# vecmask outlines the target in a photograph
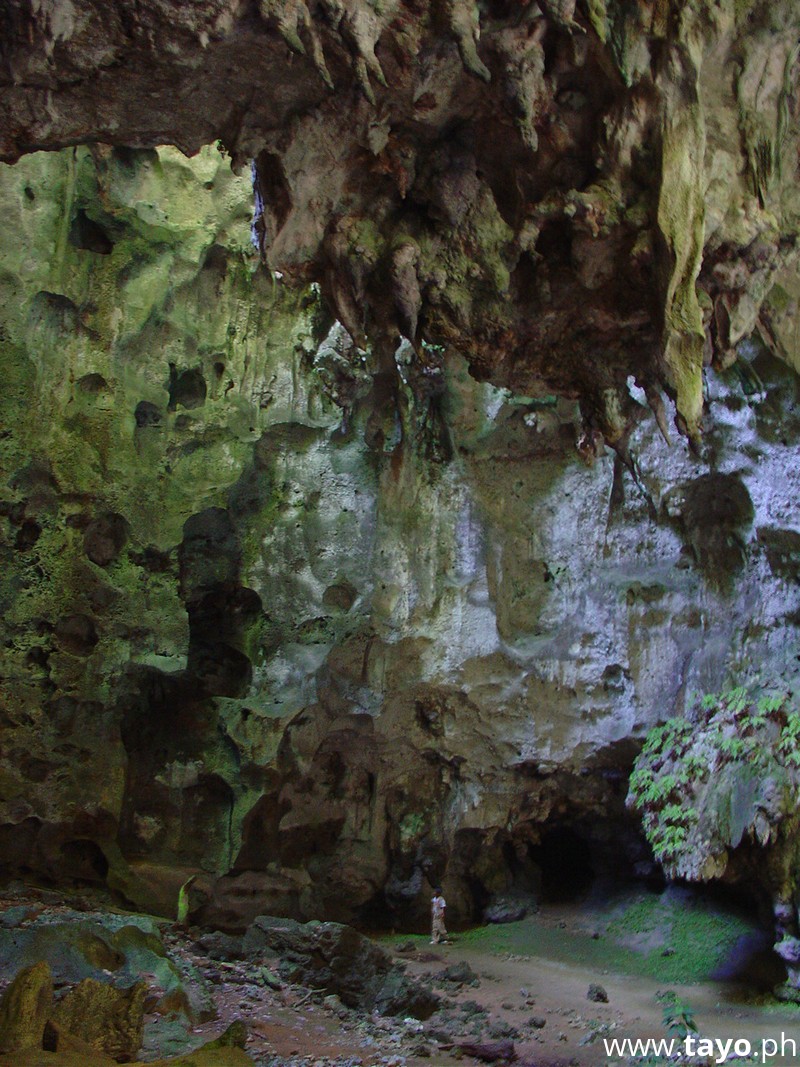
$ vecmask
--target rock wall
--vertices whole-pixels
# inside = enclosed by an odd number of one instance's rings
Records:
[[[754,340],[742,343],[734,370],[707,374],[705,458],[664,442],[633,379],[628,384],[633,423],[629,460],[610,450],[577,451],[583,423],[576,404],[553,396],[525,397],[474,380],[458,352],[441,353],[441,370],[421,371],[407,342],[396,351],[397,401],[388,406],[348,336],[326,311],[317,290],[292,291],[261,265],[251,237],[252,186],[212,147],[189,160],[173,149],[138,151],[96,147],[32,155],[0,174],[6,256],[0,277],[2,368],[2,738],[0,746],[0,860],[6,873],[103,883],[139,906],[170,915],[188,878],[195,917],[234,929],[259,912],[366,922],[413,921],[425,915],[430,884],[443,883],[455,921],[613,871],[644,869],[650,857],[623,802],[637,741],[651,725],[681,711],[690,696],[757,673],[791,689],[797,682],[800,554],[797,378]]]

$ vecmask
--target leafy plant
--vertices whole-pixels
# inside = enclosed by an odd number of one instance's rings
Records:
[[[677,856],[687,841],[687,830],[685,826],[679,825],[657,825],[649,836],[655,857],[660,860]]]
[[[720,742],[719,748],[721,753],[733,760],[742,758],[748,750],[748,746],[744,739],[737,736],[723,736]]]
[[[631,772],[627,804],[641,814],[644,831],[658,860],[671,876],[704,879],[726,862],[726,849],[735,848],[746,835],[761,843],[770,838],[769,828],[794,812],[794,799],[800,792],[800,710],[788,706],[788,697],[771,689],[738,686],[724,692],[696,697],[690,716],[670,719],[650,731]],[[761,784],[783,782],[789,787],[778,795]],[[770,821],[765,836],[765,815]]]
[[[791,712],[787,717],[786,722],[781,732],[778,749],[792,764],[797,765],[800,754],[800,712]]]
[[[663,1003],[662,1024],[671,1036],[684,1040],[688,1034],[697,1034],[698,1030],[695,1020],[695,1012],[686,1003],[681,1001],[673,991],[668,991],[660,997]]]

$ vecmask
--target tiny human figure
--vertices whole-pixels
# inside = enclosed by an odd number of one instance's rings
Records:
[[[445,916],[446,902],[441,893],[441,890],[436,889],[432,898],[432,929],[431,944],[436,944],[447,940],[447,932],[445,926]]]

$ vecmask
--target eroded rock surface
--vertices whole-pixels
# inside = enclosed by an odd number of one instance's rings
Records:
[[[622,3],[617,0],[562,2],[367,0],[212,0],[179,8],[162,0],[105,5],[83,0],[55,7],[13,0],[4,10],[0,124],[2,157],[84,142],[145,148],[168,142],[192,152],[219,138],[239,166],[254,158],[259,205],[258,234],[269,264],[294,280],[320,282],[329,305],[357,343],[373,342],[369,368],[376,402],[388,416],[400,387],[393,356],[399,336],[413,344],[411,386],[424,395],[443,366],[438,346],[452,345],[467,359],[474,374],[525,396],[553,392],[580,399],[587,450],[599,435],[626,457],[633,416],[624,380],[633,374],[666,433],[673,402],[678,429],[697,441],[701,432],[703,363],[725,366],[756,325],[775,349],[794,348],[786,305],[796,299],[798,10],[793,0]],[[96,255],[107,254],[112,236],[85,209],[70,221],[71,238]],[[191,392],[191,407],[202,403],[202,384],[178,373],[174,386]]]
[[[0,855],[5,871],[107,885],[138,906],[175,917],[182,885],[193,917],[239,931],[261,913],[352,921],[426,922],[430,883],[443,884],[453,920],[478,917],[494,902],[575,891],[603,873],[627,870],[650,859],[623,799],[638,740],[651,725],[683,710],[692,692],[714,692],[756,667],[790,690],[797,678],[799,480],[796,377],[755,340],[740,345],[736,369],[707,373],[705,459],[666,444],[633,377],[625,384],[633,424],[626,452],[581,447],[584,420],[574,400],[517,395],[474,380],[463,357],[449,351],[435,373],[421,372],[409,341],[394,353],[394,400],[388,406],[367,363],[313,290],[298,293],[261,267],[250,238],[251,187],[211,148],[189,161],[174,150],[132,152],[101,148],[30,157],[3,171],[2,204],[9,255],[0,282],[3,321],[2,466],[3,741],[0,760]]]

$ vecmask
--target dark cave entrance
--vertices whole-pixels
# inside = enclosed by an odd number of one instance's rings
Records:
[[[529,847],[530,860],[540,870],[540,891],[542,903],[566,903],[578,901],[591,890],[597,875],[590,844],[580,833],[570,827],[555,827],[543,833],[540,845]]]

